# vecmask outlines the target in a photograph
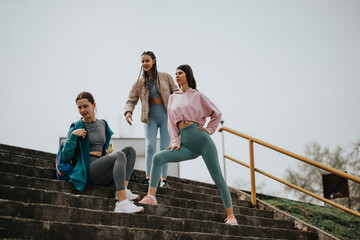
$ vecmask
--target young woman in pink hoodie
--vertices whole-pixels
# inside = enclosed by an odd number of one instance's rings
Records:
[[[148,204],[157,204],[156,196],[157,186],[160,180],[161,166],[166,163],[171,162],[177,162],[194,159],[201,155],[202,156],[210,174],[220,192],[227,213],[226,224],[237,225],[237,221],[233,213],[232,200],[228,187],[222,175],[218,159],[218,155],[216,147],[209,135],[213,134],[216,130],[221,119],[221,113],[215,105],[203,94],[196,90],[196,82],[190,65],[180,65],[176,71],[176,80],[181,90],[173,93],[169,98],[168,107],[168,125],[171,142],[171,146],[165,150],[160,152],[154,156],[148,193],[139,203]],[[206,127],[204,125],[206,121],[206,117],[210,117],[210,120]]]

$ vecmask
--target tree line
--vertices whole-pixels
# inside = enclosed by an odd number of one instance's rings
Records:
[[[360,170],[360,139],[359,141],[354,142],[347,148],[337,146],[332,150],[328,147],[321,146],[319,143],[315,142],[305,145],[305,156],[308,158],[323,164],[348,173],[359,178]],[[286,170],[286,180],[298,186],[323,197],[323,191],[322,174],[328,174],[329,172],[313,166],[307,163],[299,162],[295,169],[290,168]],[[351,208],[356,211],[360,211],[360,184],[349,180],[348,179],[351,205]],[[286,186],[286,191],[292,191],[299,200],[309,202],[318,203],[318,200],[294,189]],[[348,198],[337,198],[331,200],[341,205],[348,207]]]

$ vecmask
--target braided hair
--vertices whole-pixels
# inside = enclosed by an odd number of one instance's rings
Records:
[[[145,72],[143,68],[141,68],[145,79],[144,84],[145,88],[149,91],[150,91],[150,88],[153,83],[157,78],[158,76],[157,65],[156,60],[152,67],[151,71],[153,72],[153,77],[150,79],[146,71]],[[156,58],[155,54],[151,51],[145,51],[140,55],[142,56],[147,55],[151,57],[154,61]]]

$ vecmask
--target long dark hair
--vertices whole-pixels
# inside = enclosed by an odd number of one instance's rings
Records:
[[[150,91],[150,88],[153,83],[157,78],[158,76],[157,66],[157,62],[156,60],[152,67],[151,71],[153,72],[153,77],[154,78],[150,79],[146,71],[145,72],[143,68],[141,68],[140,74],[141,74],[142,71],[145,79],[144,84],[144,85],[147,90]],[[155,54],[151,51],[145,51],[140,55],[142,56],[146,55],[150,56],[154,61],[156,58]],[[140,75],[138,76],[140,77]]]
[[[194,77],[193,72],[190,66],[186,64],[183,64],[176,68],[179,69],[185,72],[187,81],[189,86],[190,87],[194,89],[196,89],[196,81]]]

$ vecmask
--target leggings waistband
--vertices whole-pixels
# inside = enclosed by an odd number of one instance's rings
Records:
[[[96,160],[97,159],[101,158],[100,157],[92,155],[89,155],[89,157],[90,163]]]
[[[195,122],[194,123],[184,128],[180,129],[179,130],[180,134],[186,134],[191,132],[195,130],[197,130],[197,129],[199,126],[199,124]]]

